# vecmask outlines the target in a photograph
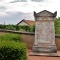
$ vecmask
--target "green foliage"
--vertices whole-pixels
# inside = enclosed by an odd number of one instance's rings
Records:
[[[21,26],[23,25],[18,26],[20,25],[0,25],[0,29],[11,30],[17,30],[22,31],[33,32],[32,28],[33,30],[33,26],[29,26],[25,25]]]
[[[16,29],[14,25],[4,25],[7,27],[4,29],[11,30],[15,30]]]
[[[24,26],[20,25],[20,30],[24,31],[31,32],[31,26],[23,25]]]
[[[0,40],[6,40],[13,41],[11,40],[16,41],[21,41],[21,36],[18,34],[14,34],[8,33],[10,34],[5,34],[0,36]]]
[[[20,40],[21,36],[18,34],[13,34],[9,33],[11,34],[5,34],[1,36],[0,37],[0,60],[26,60],[27,56],[26,55],[26,47],[24,43],[20,42],[21,38]]]
[[[36,25],[32,26],[32,32],[35,32],[35,26]]]
[[[23,43],[12,41],[0,40],[0,60],[26,60],[27,56],[26,58],[26,47],[24,43]]]
[[[16,30],[15,25],[0,25],[0,29],[4,29],[11,30]]]
[[[5,29],[7,27],[4,25],[0,25],[0,29]]]
[[[18,25],[16,25],[16,30],[19,30],[20,29]]]
[[[24,33],[24,31],[29,32],[34,32],[35,30],[35,26],[22,25],[0,25],[0,29],[11,30],[23,31]]]
[[[60,34],[60,20],[58,19],[56,20],[55,21],[55,32],[56,34]]]

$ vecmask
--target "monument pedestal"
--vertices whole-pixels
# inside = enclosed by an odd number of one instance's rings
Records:
[[[51,45],[53,46],[45,47],[33,46],[32,52],[36,52],[43,53],[57,53],[57,50],[56,45]]]

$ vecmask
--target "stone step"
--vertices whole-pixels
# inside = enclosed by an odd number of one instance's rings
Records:
[[[43,52],[50,53],[55,52],[53,53],[57,52],[57,49],[55,45],[52,46],[46,47],[45,47],[33,46],[33,49],[32,50],[36,52]]]
[[[50,52],[51,51],[51,47],[47,47],[49,48],[45,47],[44,48],[42,47],[35,47],[34,46],[33,51],[42,52]]]
[[[38,51],[43,52],[50,52],[52,50],[49,48],[39,48]]]
[[[34,52],[30,52],[30,54],[28,55],[33,56],[42,56],[46,57],[44,56],[48,57],[46,56],[51,57],[60,57],[60,55],[57,51],[57,53],[46,53]]]

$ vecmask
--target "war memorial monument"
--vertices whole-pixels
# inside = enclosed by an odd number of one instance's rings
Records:
[[[58,12],[55,12],[53,13],[46,10],[44,10],[38,13],[34,12],[35,22],[36,20],[35,27],[35,40],[33,45],[32,52],[33,52],[32,55],[39,55],[39,53],[57,53],[57,48],[55,42],[55,32],[54,21],[56,17],[57,13]]]

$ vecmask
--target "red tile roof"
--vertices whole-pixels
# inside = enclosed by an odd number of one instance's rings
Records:
[[[17,24],[18,26],[21,22],[25,21],[24,22],[31,26],[33,26],[35,23],[35,21],[30,20],[26,20],[24,19]]]

